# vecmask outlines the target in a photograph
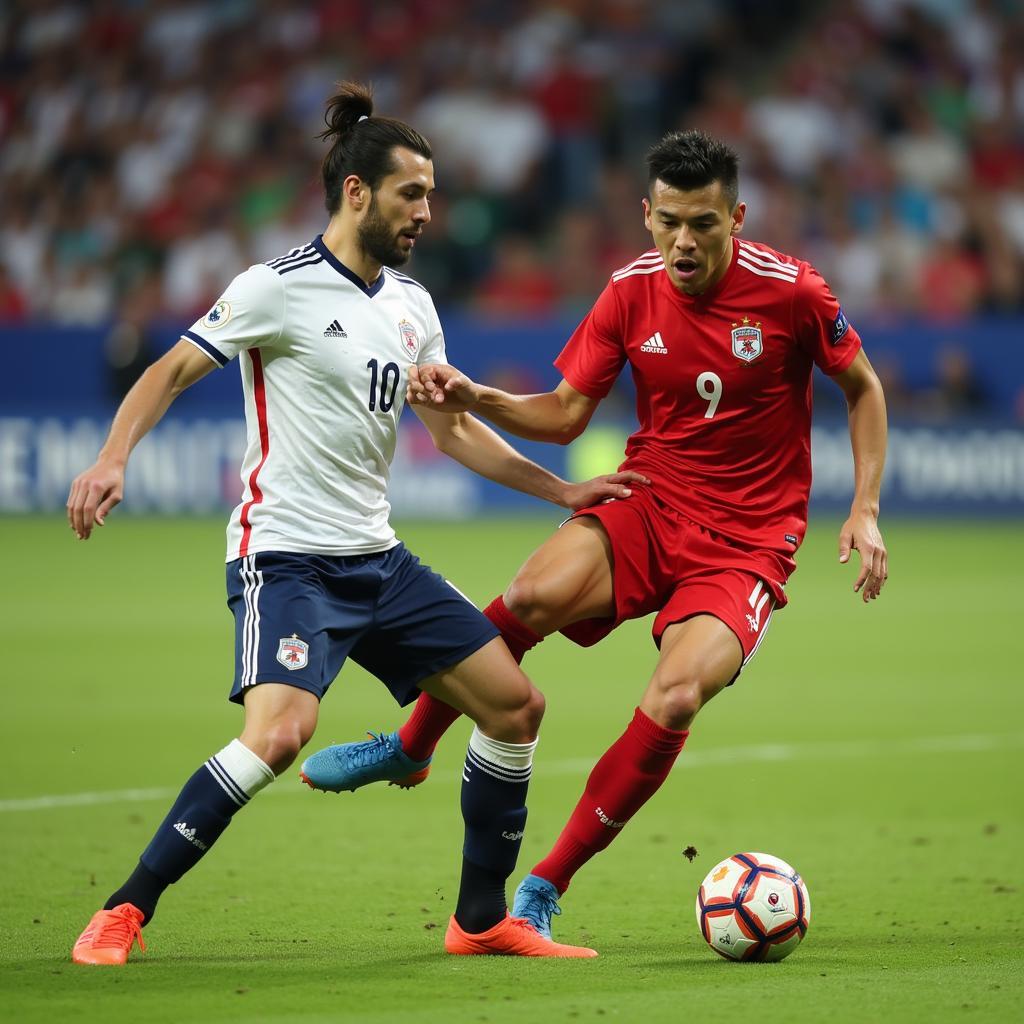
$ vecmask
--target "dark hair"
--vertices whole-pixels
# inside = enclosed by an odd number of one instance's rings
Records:
[[[428,159],[432,157],[430,145],[420,133],[401,121],[387,117],[373,116],[373,100],[371,87],[354,82],[338,83],[338,92],[327,101],[325,116],[326,129],[317,136],[332,143],[322,163],[322,175],[327,211],[333,215],[340,209],[342,185],[347,176],[356,175],[374,191],[383,179],[394,170],[395,164],[392,151],[396,147],[404,147]]]
[[[671,131],[647,152],[647,161],[649,170],[648,181],[649,187],[657,179],[676,189],[691,190],[706,186],[716,181],[720,182],[731,211],[738,201],[738,154],[727,145],[700,130]]]

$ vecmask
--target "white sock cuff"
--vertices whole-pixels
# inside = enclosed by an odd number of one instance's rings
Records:
[[[483,734],[478,727],[474,727],[469,742],[469,749],[488,762],[515,771],[529,770],[532,765],[533,756],[538,740],[523,744],[508,743],[490,738]]]
[[[246,798],[250,798],[271,783],[275,777],[269,766],[238,739],[234,739],[224,748],[210,759],[208,765],[215,774],[218,767],[244,793]]]

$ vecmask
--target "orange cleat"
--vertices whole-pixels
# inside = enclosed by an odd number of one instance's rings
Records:
[[[593,949],[554,942],[541,936],[527,920],[506,915],[505,919],[486,931],[479,933],[466,933],[452,916],[445,935],[445,948],[448,953],[459,955],[496,955],[577,958],[595,958],[599,954]]]
[[[99,910],[93,917],[74,945],[72,959],[74,963],[94,965],[125,965],[133,943],[137,941],[141,951],[146,951],[141,932],[144,914],[132,904],[123,903],[110,910]]]

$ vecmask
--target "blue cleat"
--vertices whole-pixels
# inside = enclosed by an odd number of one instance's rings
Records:
[[[313,789],[332,792],[353,791],[368,784],[384,781],[402,788],[410,788],[423,782],[429,772],[430,758],[420,762],[413,761],[403,751],[397,731],[387,735],[368,733],[370,740],[330,746],[311,755],[303,762],[299,778]]]
[[[526,919],[540,935],[547,939],[552,939],[551,930],[551,916],[562,914],[558,902],[559,892],[551,882],[529,873],[519,885],[515,892],[513,908],[511,912],[513,917]]]

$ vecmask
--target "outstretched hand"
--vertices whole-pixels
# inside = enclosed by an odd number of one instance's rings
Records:
[[[104,526],[107,513],[117,505],[123,497],[124,471],[122,467],[103,462],[98,462],[76,477],[72,484],[66,506],[69,525],[79,540],[89,539],[94,525]]]
[[[878,598],[888,576],[887,552],[875,517],[867,511],[851,515],[842,526],[839,537],[839,560],[843,565],[849,561],[852,549],[859,552],[861,563],[859,574],[853,588],[855,593],[860,592],[865,603]]]
[[[411,364],[408,369],[407,392],[407,402],[412,405],[419,405],[451,413],[465,412],[473,408],[479,399],[479,387],[467,376],[453,366],[445,364]]]
[[[584,482],[567,485],[563,504],[574,511],[594,505],[611,498],[627,498],[633,493],[627,484],[634,483],[649,485],[651,480],[631,470],[599,476]]]

